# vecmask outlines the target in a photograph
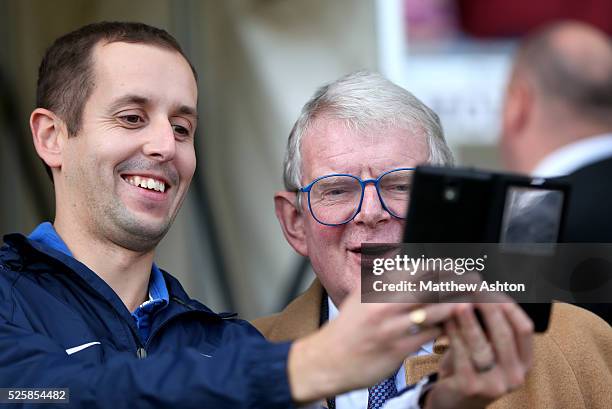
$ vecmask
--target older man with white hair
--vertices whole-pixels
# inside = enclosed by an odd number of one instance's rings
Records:
[[[282,313],[255,321],[255,325],[270,339],[281,341],[306,336],[336,317],[346,298],[360,283],[361,243],[394,243],[400,241],[405,225],[404,219],[408,206],[408,195],[415,166],[426,163],[445,165],[453,164],[452,155],[445,142],[438,116],[410,93],[374,73],[356,72],[320,88],[306,104],[289,137],[284,168],[285,190],[274,194],[276,213],[287,241],[301,255],[309,258],[317,278],[306,292],[295,300]],[[463,305],[453,319],[445,323],[446,334],[451,336],[451,351],[438,374],[440,379],[435,383],[435,376],[422,379],[399,398],[404,406],[415,407],[425,403],[429,407],[480,407],[521,386],[531,363],[533,324],[515,303],[480,305],[487,326],[486,333],[476,320],[472,305]],[[329,408],[378,408],[424,376],[435,372],[442,352],[448,349],[448,344],[440,339],[425,344],[389,378],[367,389],[359,390],[326,399]],[[351,339],[337,339],[341,343],[350,343]]]
[[[358,72],[321,87],[305,105],[289,136],[284,168],[285,190],[274,194],[276,213],[286,239],[296,252],[310,259],[316,278],[308,290],[278,314],[254,321],[259,330],[271,340],[288,340],[308,335],[335,318],[345,299],[360,283],[361,243],[393,243],[401,240],[413,168],[420,164],[453,165],[452,155],[445,141],[437,115],[410,93],[374,73]],[[548,333],[532,337],[532,323],[515,303],[477,305],[484,318],[484,329],[475,318],[472,305],[463,306],[444,326],[447,336],[425,344],[388,379],[372,387],[329,398],[326,405],[331,408],[379,408],[385,400],[401,394],[399,398],[388,400],[387,407],[483,407],[491,404],[495,408],[572,407],[604,407],[612,401],[609,327],[590,312],[565,304],[554,304]],[[406,393],[403,386],[417,384]],[[350,344],[348,337],[337,342]],[[528,374],[533,354],[534,367]],[[588,361],[588,370],[582,365]]]

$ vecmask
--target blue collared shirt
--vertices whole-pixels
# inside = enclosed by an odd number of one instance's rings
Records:
[[[141,338],[145,343],[149,336],[152,316],[169,303],[169,295],[165,281],[161,270],[153,263],[151,271],[151,275],[149,283],[149,299],[136,308],[131,314],[134,319]],[[73,258],[72,253],[58,234],[50,222],[43,222],[35,228],[28,237],[31,240],[39,243],[61,252]]]

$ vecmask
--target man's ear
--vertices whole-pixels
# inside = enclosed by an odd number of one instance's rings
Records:
[[[308,256],[304,227],[304,217],[306,216],[303,211],[301,213],[296,207],[296,192],[279,191],[274,195],[275,209],[275,213],[280,223],[284,235],[286,239],[296,252],[303,256]]]
[[[30,124],[34,145],[38,155],[51,168],[61,168],[62,162],[62,155],[63,139],[66,135],[66,130],[63,121],[51,111],[43,108],[36,108],[32,113],[30,117]]]
[[[506,136],[515,137],[520,136],[530,120],[532,114],[533,100],[534,95],[532,89],[525,79],[512,78],[508,86],[502,114],[502,122],[503,132]]]

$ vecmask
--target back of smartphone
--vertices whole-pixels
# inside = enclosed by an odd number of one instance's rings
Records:
[[[493,178],[490,174],[478,173],[457,169],[452,172],[445,168],[425,167],[419,167],[415,172],[412,188],[412,192],[403,243],[486,243],[490,228],[486,222],[494,204],[494,197],[491,193]]]
[[[564,185],[522,176],[458,168],[442,168],[425,166],[417,168],[413,181],[403,243],[513,243],[554,243],[558,241],[564,218],[568,189]],[[536,333],[547,330],[551,307],[551,303],[524,303],[520,304],[534,322]],[[541,208],[542,199],[550,203],[544,217],[535,210]],[[533,222],[542,223],[548,228],[522,229],[526,222],[533,226]]]

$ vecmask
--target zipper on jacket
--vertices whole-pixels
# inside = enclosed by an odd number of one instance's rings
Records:
[[[137,350],[137,356],[139,359],[143,359],[147,357],[147,353],[145,348],[143,347],[138,347]]]

